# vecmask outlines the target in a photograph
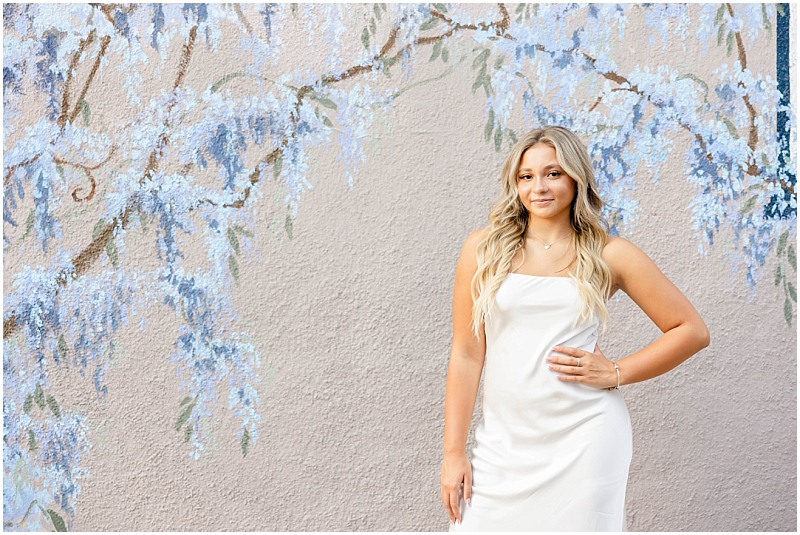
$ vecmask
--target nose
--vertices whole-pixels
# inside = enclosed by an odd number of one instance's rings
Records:
[[[538,193],[542,193],[547,191],[548,190],[545,179],[539,178],[534,178],[534,184],[533,188],[534,192]]]

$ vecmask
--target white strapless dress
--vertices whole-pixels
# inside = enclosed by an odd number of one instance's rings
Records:
[[[483,415],[475,430],[475,445],[470,455],[473,472],[473,494],[470,507],[461,499],[462,523],[450,527],[450,531],[627,531],[625,508],[626,487],[632,454],[632,431],[629,415],[620,389],[609,390],[557,379],[561,372],[549,370],[546,358],[555,353],[551,348],[556,345],[569,346],[593,352],[598,338],[599,319],[595,318],[572,329],[571,324],[580,313],[581,301],[574,281],[566,277],[541,277],[510,273],[497,291],[493,310],[485,322],[486,348],[483,390]]]

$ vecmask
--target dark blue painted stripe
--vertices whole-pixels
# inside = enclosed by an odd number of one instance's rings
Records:
[[[775,4],[778,8],[776,26],[776,69],[778,88],[781,94],[780,105],[789,107],[790,102],[790,74],[789,65],[790,43],[790,3]],[[778,175],[786,181],[784,189],[786,199],[791,193],[789,189],[796,190],[796,175],[789,172],[786,166],[785,156],[789,156],[791,132],[785,128],[789,119],[786,111],[777,111],[777,135],[779,144],[782,149],[779,156]],[[765,216],[772,218],[786,218],[796,215],[796,208],[786,207],[782,212],[778,210],[775,203],[776,199],[774,195],[765,209]]]

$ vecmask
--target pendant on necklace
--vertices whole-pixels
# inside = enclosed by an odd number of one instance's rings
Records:
[[[550,248],[552,244],[544,244],[545,248],[545,249],[549,249]]]

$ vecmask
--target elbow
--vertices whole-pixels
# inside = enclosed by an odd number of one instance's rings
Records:
[[[710,333],[705,323],[701,323],[697,330],[698,343],[699,343],[701,349],[708,347],[710,344]]]

